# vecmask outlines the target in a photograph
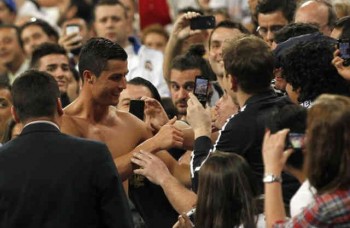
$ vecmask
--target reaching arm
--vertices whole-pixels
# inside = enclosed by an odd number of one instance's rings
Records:
[[[170,172],[165,163],[156,156],[148,152],[140,151],[139,153],[135,153],[133,159],[132,157],[132,162],[140,166],[140,168],[134,170],[134,173],[143,175],[147,178],[152,182],[161,186],[169,201],[176,211],[180,214],[188,211],[195,205],[197,198],[195,193],[188,189],[175,178]],[[190,172],[187,169],[188,177]]]
[[[189,12],[179,17],[176,21],[174,25],[174,27],[167,44],[165,49],[163,65],[163,71],[164,77],[167,83],[171,82],[170,81],[170,67],[172,59],[176,56],[180,54],[184,40],[188,38],[189,36],[193,34],[198,33],[198,31],[194,31],[190,30],[189,25],[189,20],[192,18],[198,17],[200,15],[197,13],[193,12]]]
[[[183,133],[175,127],[173,125],[176,119],[174,118],[161,128],[157,134],[151,138],[150,138],[139,145],[134,149],[130,152],[114,159],[115,163],[118,168],[121,177],[123,181],[129,178],[132,173],[132,169],[131,160],[133,154],[142,150],[151,152],[152,153],[156,153],[156,152],[174,147],[181,148],[183,144]]]
[[[269,174],[273,174],[274,176],[281,177],[282,171],[286,161],[292,152],[291,149],[284,151],[285,143],[285,139],[287,135],[288,131],[287,129],[280,131],[275,134],[271,135],[270,131],[266,131],[263,143],[263,158],[265,170],[265,175]],[[265,212],[267,227],[272,227],[274,223],[284,220],[286,217],[283,201],[282,192],[282,183],[277,181],[278,182],[265,183]]]

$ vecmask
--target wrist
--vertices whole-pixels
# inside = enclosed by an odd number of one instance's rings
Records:
[[[163,188],[167,188],[165,187],[173,181],[172,179],[174,177],[171,175],[165,175],[165,174],[161,176],[158,180],[159,180],[159,185]]]
[[[265,173],[263,179],[263,183],[273,183],[277,182],[278,183],[282,183],[282,179],[281,175],[276,175],[272,173]]]
[[[211,129],[207,128],[209,129],[205,128],[198,128],[200,129],[195,129],[194,132],[195,139],[199,137],[204,136],[210,137],[211,133]]]

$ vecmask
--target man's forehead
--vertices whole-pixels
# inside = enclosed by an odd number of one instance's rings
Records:
[[[278,10],[276,11],[264,14],[263,13],[259,13],[258,16],[258,20],[259,26],[267,26],[280,25],[284,25],[288,24],[288,21],[281,10]]]
[[[4,28],[0,28],[0,35],[3,36],[10,36],[8,37],[12,36],[11,37],[16,35],[17,32],[15,28],[9,27],[2,27]]]
[[[218,28],[212,32],[211,40],[212,42],[220,39],[220,41],[222,41],[227,39],[234,38],[231,36],[235,36],[243,33],[238,29],[236,28],[228,28],[220,27],[222,28]]]
[[[117,5],[101,5],[96,7],[95,10],[95,16],[96,18],[100,18],[108,16],[110,16],[111,13],[111,15],[121,17],[119,16],[124,16],[126,12],[125,13],[125,9],[119,4],[115,4]]]
[[[40,58],[40,63],[43,64],[47,64],[45,65],[52,64],[69,64],[69,61],[67,56],[63,54],[48,54],[50,55],[46,55]]]

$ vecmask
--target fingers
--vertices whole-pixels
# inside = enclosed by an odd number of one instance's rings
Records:
[[[173,118],[169,120],[167,124],[169,125],[173,125],[177,120],[177,118],[175,115]]]
[[[186,13],[185,13],[184,17],[188,20],[189,20],[196,17],[200,16],[200,14],[196,12],[188,12]]]
[[[333,57],[336,57],[340,55],[340,51],[341,50],[337,49],[333,52]]]
[[[287,160],[294,151],[291,147],[290,149],[286,149],[288,150],[284,151],[283,155],[284,161],[285,163]]]

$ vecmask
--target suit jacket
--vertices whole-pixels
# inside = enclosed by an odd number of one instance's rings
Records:
[[[133,227],[129,208],[119,175],[106,145],[101,143],[73,137],[63,134],[53,125],[46,123],[35,123],[25,127],[19,137],[5,144],[0,150],[0,227],[7,228],[17,227],[36,228],[66,228],[70,227],[74,228],[111,227]]]

